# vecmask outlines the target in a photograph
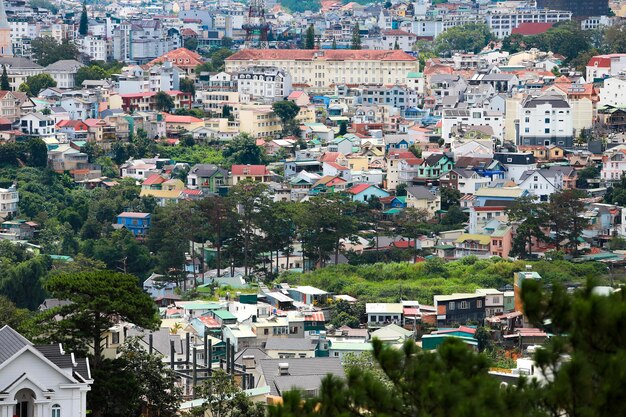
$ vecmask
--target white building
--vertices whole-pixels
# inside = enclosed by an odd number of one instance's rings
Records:
[[[400,303],[366,303],[366,310],[368,328],[375,328],[384,326],[390,324],[402,325],[403,309],[403,305]]]
[[[86,417],[86,397],[92,383],[90,367],[88,359],[76,357],[71,353],[65,352],[60,344],[36,346],[7,325],[0,329],[0,350],[2,354],[0,361],[0,384],[3,388],[0,404],[0,416],[40,417],[45,416],[59,417],[63,416]]]
[[[164,63],[151,66],[148,70],[136,65],[130,66],[123,69],[122,73],[118,79],[118,92],[121,94],[128,94],[165,91],[179,90],[181,75],[184,71],[173,65],[171,61],[164,61]]]
[[[417,35],[403,30],[393,29],[389,30],[383,31],[380,37],[374,37],[363,42],[373,49],[391,50],[396,49],[407,51],[412,51],[417,41]]]
[[[598,106],[605,106],[605,105],[617,107],[624,107],[626,104],[626,78],[620,77],[611,77],[604,80],[604,84],[600,89]]]
[[[524,190],[528,191],[529,194],[542,201],[548,201],[550,196],[554,193],[561,191],[563,188],[563,174],[559,171],[552,171],[544,169],[540,169],[536,170],[530,170],[523,173],[519,180],[519,187]]]
[[[17,214],[18,210],[19,196],[15,185],[13,185],[7,189],[0,188],[0,218],[5,219],[10,216],[13,217]]]
[[[55,124],[53,119],[40,113],[30,113],[21,117],[19,123],[20,131],[25,134],[33,136],[49,136],[55,134]]]
[[[478,108],[476,109],[444,109],[442,119],[442,138],[449,144],[453,138],[453,128],[456,126],[460,127],[465,126],[490,126],[493,131],[493,136],[502,140],[504,131],[504,119],[501,113]]]
[[[288,97],[292,90],[292,84],[291,77],[288,71],[272,66],[250,66],[238,72],[236,77],[237,81],[237,90],[242,100],[247,102],[254,101],[279,101]]]
[[[113,58],[118,61],[127,62],[145,63],[154,59],[180,46],[180,36],[177,31],[169,32],[160,19],[142,19],[127,21],[122,23],[113,30]]]
[[[79,69],[85,65],[75,60],[60,60],[48,66],[45,70],[57,83],[56,87],[63,89],[70,89],[75,87],[75,76]]]
[[[81,39],[79,46],[80,52],[90,57],[91,60],[96,61],[101,61],[105,62],[108,60],[107,47],[107,39],[97,36],[86,36]]]
[[[497,38],[501,39],[511,35],[512,31],[523,23],[555,23],[572,20],[572,12],[568,11],[526,8],[505,9],[499,8],[500,9],[488,14],[485,16],[486,22],[492,32]]]
[[[538,96],[529,96],[520,103],[520,108],[518,112],[519,118],[519,129],[517,145],[557,145],[562,147],[571,148],[574,143],[574,135],[572,113],[570,105],[565,97],[559,94],[549,93]]]
[[[477,289],[475,294],[484,295],[485,297],[485,316],[488,317],[498,315],[504,312],[504,292],[500,291],[496,289]]]
[[[591,58],[586,67],[586,78],[587,82],[592,82],[596,79],[600,79],[618,75],[626,70],[626,54],[609,54],[605,55],[598,55]]]
[[[626,155],[622,147],[620,145],[619,149],[612,149],[603,156],[603,165],[601,171],[601,179],[607,182],[619,181],[622,176],[626,171]]]

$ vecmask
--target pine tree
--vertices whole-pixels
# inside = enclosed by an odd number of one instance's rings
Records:
[[[2,76],[1,74],[0,81],[0,90],[7,91],[11,89],[10,87],[6,66],[3,65]]]
[[[335,50],[337,49],[337,45],[336,40],[333,36],[332,47],[332,49]]]
[[[400,49],[397,37],[394,44],[394,50],[398,50]]]
[[[353,30],[351,44],[351,49],[356,50],[360,50],[361,48],[361,39],[360,30],[358,22],[354,26]]]
[[[83,36],[87,35],[88,31],[88,17],[86,5],[86,1],[87,0],[83,1],[83,7],[79,25],[79,34]]]
[[[306,33],[305,44],[305,49],[314,49],[315,47],[315,32],[314,27],[311,23],[307,29]]]

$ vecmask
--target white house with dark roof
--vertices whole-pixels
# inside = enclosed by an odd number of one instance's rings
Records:
[[[50,345],[36,346],[7,325],[0,329],[0,416],[40,417],[45,416],[58,416],[86,417],[86,397],[92,383],[91,373],[88,359],[75,357],[72,353],[64,351],[62,345]]]
[[[562,95],[553,93],[548,93],[538,96],[529,96],[520,103],[520,107],[518,111],[519,120],[517,145],[556,145],[567,148],[573,147],[574,135],[572,109],[566,97]]]

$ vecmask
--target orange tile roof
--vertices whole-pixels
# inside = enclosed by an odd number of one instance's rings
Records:
[[[149,62],[147,66],[150,66],[168,61],[172,62],[175,66],[182,68],[194,68],[199,65],[203,63],[201,55],[188,49],[183,47],[170,51],[163,55]]]

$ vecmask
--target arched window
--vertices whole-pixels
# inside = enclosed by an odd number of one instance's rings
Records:
[[[61,417],[61,406],[58,404],[54,404],[51,409],[51,417]]]

